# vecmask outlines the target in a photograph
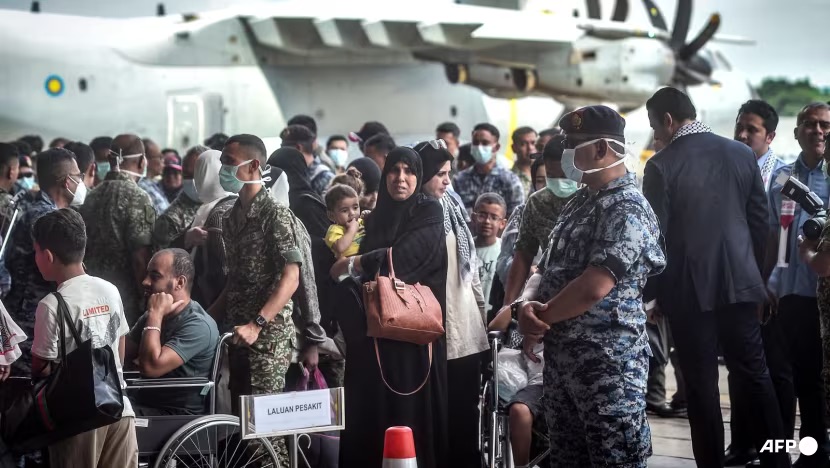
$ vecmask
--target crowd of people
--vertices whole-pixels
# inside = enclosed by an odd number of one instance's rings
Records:
[[[697,466],[791,466],[788,454],[760,451],[766,439],[794,438],[796,401],[801,411],[800,435],[818,440],[817,454],[799,458],[796,467],[830,467],[826,421],[830,352],[830,228],[817,240],[800,237],[809,213],[780,193],[787,176],[799,180],[828,202],[830,104],[810,103],[799,114],[794,134],[803,149],[795,163],[785,165],[771,150],[779,118],[770,104],[754,99],[737,109],[734,140],[717,136],[700,120],[687,94],[664,87],[646,103],[657,152],[645,165],[642,181],[626,165],[625,119],[607,106],[589,106],[565,114],[553,129],[517,128],[509,137],[515,162],[504,163],[500,130],[487,122],[470,129],[469,143],[461,145],[461,130],[450,121],[437,126],[434,140],[401,146],[381,122],[366,122],[358,132],[333,136],[320,146],[315,119],[298,114],[281,133],[281,148],[269,155],[262,140],[253,134],[217,135],[181,154],[133,134],[94,138],[89,144],[56,138],[47,149],[36,135],[0,145],[0,215],[7,243],[0,266],[1,299],[12,321],[28,339],[2,340],[17,359],[0,362],[0,376],[43,378],[59,364],[58,292],[83,338],[113,349],[119,370],[136,370],[144,377],[209,377],[220,334],[233,333],[227,359],[232,412],[239,414],[239,396],[295,391],[304,370],[320,369],[329,387],[345,387],[346,427],[340,438],[340,467],[381,467],[385,429],[391,426],[411,427],[420,468],[479,467],[479,396],[489,353],[488,331],[504,331],[504,349],[520,350],[528,381],[505,400],[515,465],[525,467],[533,457],[533,427],[547,432],[551,467],[645,466],[653,451],[648,416],[688,417]],[[136,416],[204,414],[207,404],[197,390],[148,390],[126,393],[120,422],[65,439],[43,453],[15,454],[21,466],[90,467],[137,466]],[[440,306],[445,334],[428,345],[368,336],[364,283],[393,272],[398,281],[428,287]],[[721,355],[727,365],[733,412],[731,446],[725,451],[717,366]],[[678,394],[666,402],[665,366],[670,360],[678,376]],[[289,459],[284,440],[273,441],[284,467]],[[349,141],[357,142],[362,156],[349,159]]]

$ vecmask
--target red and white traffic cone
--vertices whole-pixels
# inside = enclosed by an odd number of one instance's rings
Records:
[[[391,427],[386,430],[385,437],[383,461],[382,468],[417,468],[416,454],[412,430],[408,427],[402,427]]]

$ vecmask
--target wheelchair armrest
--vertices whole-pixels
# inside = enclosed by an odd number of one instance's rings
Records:
[[[499,341],[499,343],[503,341],[507,334],[503,331],[489,331],[487,337],[488,335],[488,341],[492,343],[495,339]]]
[[[175,388],[198,387],[203,387],[207,385],[213,385],[213,382],[206,378],[196,377],[184,377],[182,378],[160,378],[148,379],[144,378],[128,380],[127,383],[128,384],[127,389],[144,388]]]

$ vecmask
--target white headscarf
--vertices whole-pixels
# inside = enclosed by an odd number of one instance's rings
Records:
[[[287,176],[285,172],[280,171],[280,174],[274,183],[269,189],[270,196],[277,202],[285,206],[289,206],[289,186]]]
[[[209,150],[201,153],[196,162],[194,176],[194,180],[196,187],[199,200],[202,204],[197,211],[193,222],[192,227],[203,227],[210,213],[218,202],[230,196],[235,196],[235,194],[225,191],[221,186],[219,179],[219,172],[221,168],[221,152],[217,150]]]

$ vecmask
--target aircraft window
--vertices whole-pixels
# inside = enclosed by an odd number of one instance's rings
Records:
[[[577,78],[576,80],[576,84],[578,87],[582,87],[583,83],[583,82],[581,78]]]
[[[622,78],[622,82],[625,83],[627,83],[629,79],[628,76],[623,76]]]
[[[453,106],[450,106],[450,114],[452,118],[457,117],[458,111],[456,106],[455,105],[451,105]]]
[[[586,61],[591,60],[596,60],[596,55],[597,57],[596,51],[583,51],[581,55],[582,55],[582,60]]]
[[[87,83],[86,79],[82,78],[80,79],[79,80],[79,87],[80,91],[85,92],[87,89]]]

